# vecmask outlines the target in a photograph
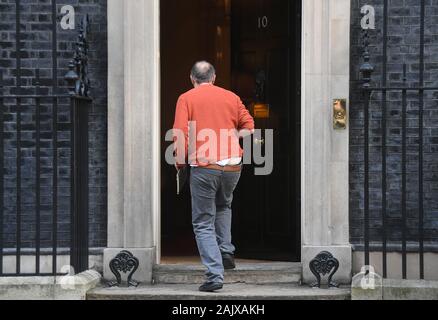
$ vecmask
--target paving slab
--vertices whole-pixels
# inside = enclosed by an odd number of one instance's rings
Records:
[[[225,274],[225,283],[229,284],[236,283],[259,284],[294,284],[298,285],[301,281],[302,267],[300,263],[285,263],[281,262],[269,263],[242,263],[238,262],[235,270],[227,270]],[[181,265],[175,264],[157,265],[154,269],[153,277],[155,284],[195,284],[202,283],[205,279],[205,267],[200,264]]]
[[[89,292],[87,296],[87,300],[351,300],[351,292],[350,288],[329,289],[315,289],[303,286],[279,285],[261,285],[239,284],[224,285],[224,289],[214,293],[203,293],[198,291],[198,285],[165,285],[143,286],[136,288],[97,288]]]

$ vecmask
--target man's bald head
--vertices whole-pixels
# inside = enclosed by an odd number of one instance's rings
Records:
[[[208,62],[204,61],[198,61],[193,67],[191,71],[191,77],[192,81],[199,85],[199,84],[208,83],[214,83],[214,82],[216,78],[216,72],[214,66]]]

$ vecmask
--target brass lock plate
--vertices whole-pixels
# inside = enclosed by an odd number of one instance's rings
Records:
[[[334,129],[337,130],[346,130],[347,128],[347,99],[334,99],[333,102],[333,121]]]

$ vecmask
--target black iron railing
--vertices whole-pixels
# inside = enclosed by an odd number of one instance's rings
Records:
[[[23,86],[21,52],[20,1],[16,0],[16,49],[15,87],[10,87],[10,81],[5,80],[4,70],[0,69],[0,277],[55,275],[60,273],[59,255],[70,255],[70,264],[76,273],[88,269],[88,137],[88,114],[92,101],[89,96],[87,32],[89,28],[88,17],[84,18],[80,24],[74,59],[70,63],[65,79],[69,85],[69,90],[58,87],[57,30],[56,1],[52,0],[52,87],[41,87],[41,69],[36,69],[32,80],[33,86]],[[69,230],[62,230],[62,240],[60,234],[60,226],[59,193],[66,188],[65,179],[61,181],[59,172],[66,169],[60,166],[61,152],[64,166],[66,157],[70,156],[70,173],[63,173],[69,180],[69,192],[66,196],[70,199],[69,212]],[[50,263],[50,270],[41,268],[43,255]],[[31,150],[26,157],[32,159],[32,165],[23,158],[23,149]],[[34,267],[29,265],[29,258],[24,262],[23,257],[34,256]],[[11,167],[11,154],[15,154],[15,172]],[[25,181],[33,180],[32,187],[21,185]],[[14,270],[11,269],[10,257],[15,257]],[[34,199],[30,210],[26,197]],[[15,192],[14,201],[9,200],[12,188]],[[42,173],[51,167],[52,176]],[[12,223],[15,231],[13,236],[10,231]],[[33,175],[23,177],[24,171]],[[47,160],[49,152],[51,156],[51,162]],[[47,189],[51,198],[47,201]],[[29,147],[30,135],[33,141]],[[42,151],[46,152],[43,160]],[[43,232],[51,234],[42,236]],[[11,189],[11,180],[14,185]],[[50,225],[49,232],[46,226]],[[27,144],[23,146],[25,139]]]
[[[408,81],[407,70],[407,65],[403,64],[403,70],[399,70],[403,76],[400,86],[388,86],[388,75],[387,71],[388,63],[388,0],[384,0],[383,37],[383,53],[381,86],[372,86],[372,77],[375,70],[373,65],[371,65],[369,47],[370,43],[368,31],[363,32],[364,44],[363,62],[361,69],[363,80],[362,88],[364,95],[364,162],[365,166],[364,173],[364,243],[365,265],[370,265],[370,229],[370,142],[370,106],[373,101],[379,101],[381,108],[381,133],[381,208],[381,214],[382,235],[381,244],[383,277],[388,278],[388,234],[389,222],[387,193],[389,190],[387,177],[388,171],[388,95],[398,93],[401,97],[399,108],[401,116],[401,174],[401,226],[399,232],[401,236],[402,274],[403,280],[408,278],[408,252],[413,252],[419,255],[419,275],[421,279],[425,278],[424,258],[425,254],[424,227],[424,192],[426,182],[424,178],[424,125],[425,119],[424,115],[425,95],[430,92],[438,92],[438,87],[425,86],[425,0],[420,0],[420,14],[419,63],[419,81],[414,83]],[[418,166],[417,170],[418,176],[418,203],[415,211],[418,224],[418,229],[416,239],[412,239],[412,235],[408,236],[408,228],[413,228],[409,223],[407,206],[408,198],[408,183],[407,179],[408,173],[408,139],[407,135],[408,129],[412,129],[412,125],[408,126],[408,96],[410,101],[416,100],[418,104],[418,128],[416,128],[418,136]],[[408,240],[418,244],[414,249],[408,247]],[[377,120],[374,114],[372,121]]]

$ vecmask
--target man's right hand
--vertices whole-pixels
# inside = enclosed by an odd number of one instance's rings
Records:
[[[255,133],[255,129],[250,130],[248,129],[243,129],[239,131],[239,137],[241,138],[245,138]]]

